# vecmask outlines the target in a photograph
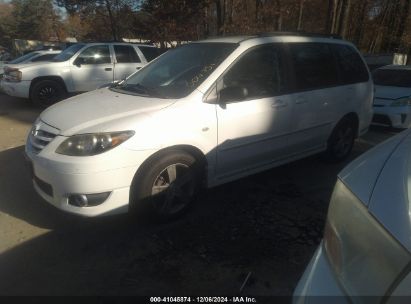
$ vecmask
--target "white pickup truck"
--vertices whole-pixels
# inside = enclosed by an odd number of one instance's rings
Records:
[[[132,74],[159,55],[159,49],[153,46],[124,43],[78,43],[67,48],[50,62],[22,64],[11,68],[5,67],[4,76],[0,84],[2,90],[8,95],[23,98],[29,98],[39,107],[46,107],[72,94],[94,90],[105,84],[120,80]]]

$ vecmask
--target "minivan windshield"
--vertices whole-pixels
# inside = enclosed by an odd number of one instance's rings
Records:
[[[140,71],[132,75],[126,80],[110,89],[126,93],[163,98],[181,98],[186,96],[195,90],[221,63],[238,45],[234,43],[191,43],[168,51],[163,55],[146,66]]]
[[[406,87],[411,87],[411,70],[383,69],[377,69],[377,70],[373,72],[373,80],[375,85],[387,86]]]
[[[85,46],[85,44],[77,43],[79,44],[75,44],[67,48],[51,60],[54,62],[61,62],[69,60],[72,56],[76,54],[79,50]]]

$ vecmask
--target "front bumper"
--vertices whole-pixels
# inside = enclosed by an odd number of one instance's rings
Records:
[[[38,154],[30,150],[30,144],[26,145],[26,156],[31,165],[33,185],[37,193],[45,200],[52,205],[64,211],[84,216],[91,217],[106,214],[114,214],[127,212],[128,210],[130,187],[132,183],[134,176],[145,157],[149,155],[150,151],[133,151],[118,147],[101,155],[92,157],[72,157],[61,155],[54,153],[55,146],[59,144],[52,142]],[[111,193],[106,200],[97,206],[84,207],[80,207],[69,204],[69,196],[75,194],[95,194],[109,192]],[[56,137],[55,141],[59,142],[64,139]]]
[[[29,98],[30,85],[31,83],[30,81],[12,82],[7,81],[3,79],[0,81],[1,91],[2,91],[8,95],[15,97],[25,98]]]
[[[307,267],[296,288],[293,295],[293,303],[298,304],[321,303],[350,303],[350,302],[339,285],[323,249],[323,244],[321,243]]]
[[[407,106],[396,107],[384,106],[377,106],[379,107],[374,106],[374,113],[373,124],[389,126],[396,128],[406,128],[410,127],[411,123],[411,107]]]

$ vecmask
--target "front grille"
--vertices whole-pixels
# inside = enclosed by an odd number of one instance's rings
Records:
[[[35,124],[31,130],[29,136],[29,143],[31,148],[33,152],[38,153],[46,147],[57,135],[57,134],[44,130],[44,128],[48,127],[49,131],[51,128],[42,124]]]

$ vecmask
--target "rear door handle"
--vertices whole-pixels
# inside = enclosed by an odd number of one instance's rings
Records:
[[[112,68],[105,68],[105,71],[112,71]]]
[[[136,71],[137,70],[141,69],[141,67],[136,67]]]
[[[288,105],[287,102],[286,102],[283,100],[278,100],[274,101],[271,105],[272,108],[282,108],[287,106]]]

